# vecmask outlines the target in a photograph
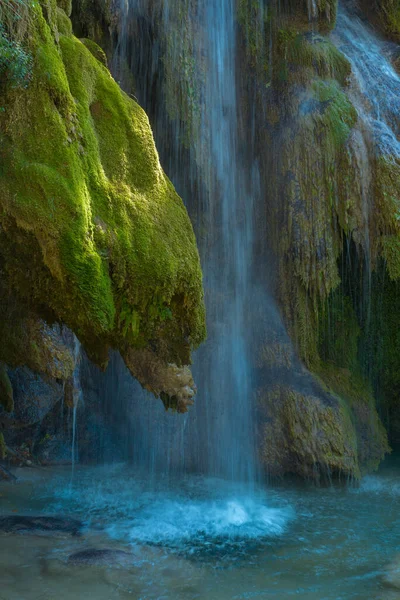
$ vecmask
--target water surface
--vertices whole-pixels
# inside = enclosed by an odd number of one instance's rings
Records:
[[[393,600],[400,597],[400,591],[388,586],[384,579],[388,566],[396,560],[400,541],[400,471],[396,464],[388,464],[379,474],[365,478],[359,489],[317,489],[308,485],[261,488],[250,497],[237,485],[209,478],[187,477],[178,482],[160,480],[155,488],[124,464],[106,468],[77,468],[70,487],[70,469],[20,471],[20,483],[3,485],[0,489],[0,514],[50,514],[74,516],[84,520],[86,527],[81,537],[25,534],[1,534],[0,555],[0,598],[8,600],[52,600],[132,598],[138,599],[206,599],[225,600],[259,598],[323,600],[372,599]],[[79,566],[68,563],[69,554],[88,548],[110,548],[132,552],[132,559],[123,565]]]

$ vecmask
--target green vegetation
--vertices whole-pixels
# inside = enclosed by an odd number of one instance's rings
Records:
[[[358,479],[360,475],[357,454],[357,438],[351,416],[345,403],[339,398],[331,397],[328,403],[321,390],[309,393],[302,393],[287,385],[278,385],[260,396],[261,411],[267,416],[262,433],[261,457],[272,475],[278,475],[287,472],[296,474],[306,478],[315,479],[345,476]]]
[[[15,87],[27,87],[32,74],[32,57],[25,47],[24,48],[30,21],[30,0],[0,0],[0,90],[6,86]]]
[[[385,35],[397,41],[400,41],[400,5],[398,0],[362,0],[362,5],[365,11],[372,21],[375,24],[382,30]]]
[[[67,16],[53,0],[43,0],[30,7],[25,51],[32,56],[32,79],[27,87],[15,89],[9,84],[3,95],[4,110],[0,118],[0,153],[1,165],[0,220],[2,231],[0,254],[8,284],[15,294],[49,321],[59,320],[65,323],[77,334],[93,358],[104,365],[110,345],[124,351],[130,346],[144,348],[151,342],[154,351],[166,362],[189,363],[191,349],[197,346],[205,337],[203,296],[200,265],[192,227],[182,202],[161,169],[147,117],[139,106],[122,92],[104,65],[103,56],[91,43],[81,42],[71,34]]]
[[[257,1],[243,0],[238,5],[246,68],[253,74],[258,113],[266,116],[259,149],[265,175],[268,207],[268,239],[277,260],[279,274],[276,293],[291,337],[301,359],[320,386],[320,392],[304,393],[300,383],[298,388],[280,384],[279,399],[273,401],[265,391],[262,403],[266,408],[263,456],[269,470],[276,461],[282,469],[311,476],[312,465],[319,462],[332,471],[338,470],[354,476],[377,467],[389,448],[387,434],[381,423],[393,396],[383,391],[383,378],[371,373],[372,357],[365,361],[366,349],[378,339],[377,329],[368,329],[367,318],[354,299],[362,296],[368,273],[354,266],[368,261],[373,271],[383,261],[388,280],[400,278],[399,244],[399,164],[389,156],[370,161],[368,177],[363,170],[362,157],[369,151],[359,127],[358,116],[347,89],[351,73],[350,63],[324,34],[334,25],[337,3],[317,2],[317,14],[310,21],[309,4],[289,2],[278,6],[274,3],[262,15]],[[286,368],[279,353],[267,346],[261,357],[268,368]],[[336,453],[323,444],[319,445],[310,440],[311,433],[329,431],[328,439],[335,440]],[[367,186],[374,194],[374,206],[366,208]],[[337,432],[344,432],[352,450],[339,443]],[[384,341],[385,356],[395,339],[387,331],[388,341]],[[274,439],[279,453],[287,458],[271,457]],[[304,419],[295,415],[301,404]],[[286,437],[284,448],[279,437],[283,431]],[[385,372],[384,362],[378,360],[379,369]],[[386,382],[385,387],[394,390],[394,384]],[[349,289],[348,280],[352,281],[356,290]],[[353,256],[347,257],[351,245]]]

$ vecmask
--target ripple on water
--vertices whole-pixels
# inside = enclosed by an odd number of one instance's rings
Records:
[[[293,518],[293,513],[289,506],[271,506],[271,500],[263,490],[251,494],[246,490],[241,490],[239,485],[232,485],[214,479],[190,478],[177,486],[165,485],[152,489],[144,482],[129,476],[123,476],[117,471],[113,477],[108,477],[103,481],[97,477],[93,479],[89,476],[81,477],[73,488],[61,483],[53,488],[56,496],[50,504],[51,510],[59,512],[66,508],[85,515],[95,524],[102,525],[111,538],[127,541],[132,544],[150,544],[196,552],[202,547],[208,551],[213,547],[239,546],[246,543],[255,542],[282,535]]]

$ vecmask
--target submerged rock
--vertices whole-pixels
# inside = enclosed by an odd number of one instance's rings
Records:
[[[1,465],[0,466],[0,481],[16,481],[17,479],[17,477],[10,472],[10,471]]]
[[[400,555],[388,566],[386,573],[384,575],[383,580],[386,585],[394,588],[400,590]]]
[[[83,523],[75,519],[60,517],[11,515],[10,516],[0,517],[0,531],[7,533],[18,533],[28,532],[32,533],[41,532],[58,532],[67,533],[73,535],[78,535],[83,527]]]
[[[68,561],[70,564],[79,565],[90,565],[94,566],[113,565],[124,565],[131,564],[133,560],[133,555],[125,551],[106,548],[104,549],[91,548],[74,553],[69,556]]]

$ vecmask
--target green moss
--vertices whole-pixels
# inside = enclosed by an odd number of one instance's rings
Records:
[[[336,363],[326,363],[320,366],[318,373],[327,390],[339,397],[342,404],[343,409],[348,411],[356,433],[358,461],[363,474],[376,470],[386,454],[391,451],[388,442],[387,433],[376,410],[376,402],[371,384],[359,373],[338,367]]]
[[[357,436],[347,407],[338,399],[327,397],[323,398],[323,394],[302,393],[287,385],[278,385],[260,397],[261,408],[265,421],[261,453],[264,464],[272,474],[295,473],[308,478],[317,479],[322,475],[327,479],[341,476],[360,478],[357,455]]]
[[[275,55],[274,67],[277,79],[284,81],[288,80],[307,85],[312,77],[335,80],[342,85],[346,84],[351,71],[351,66],[347,59],[332,43],[329,39],[314,33],[302,33],[293,28],[278,30],[277,39],[277,48]]]
[[[317,110],[313,117],[315,121],[325,128],[325,136],[328,144],[332,142],[335,147],[340,147],[348,140],[351,130],[357,119],[357,113],[351,102],[347,96],[334,81],[315,81],[312,85],[312,91],[313,97],[320,105],[320,111]]]
[[[72,36],[72,25],[70,20],[66,14],[61,8],[57,8],[57,28],[60,34],[68,36]]]
[[[390,278],[394,280],[400,279],[400,237],[396,235],[387,235],[382,237],[382,255],[385,260],[387,264],[388,272]]]
[[[80,40],[84,45],[98,61],[107,67],[107,58],[105,53],[100,46],[99,46],[94,42],[92,40],[84,38]]]
[[[61,10],[63,10],[65,14],[69,17],[71,16],[72,8],[72,0],[57,0],[57,3]]]
[[[0,120],[2,170],[1,174],[0,219],[4,232],[0,244],[9,283],[16,293],[45,314],[50,314],[69,325],[86,345],[93,356],[104,358],[110,345],[120,349],[130,345],[144,347],[151,341],[166,361],[187,362],[190,358],[190,348],[197,346],[204,338],[205,332],[200,265],[192,227],[183,204],[161,169],[148,120],[142,109],[122,92],[107,70],[77,38],[61,35],[58,46],[38,4],[34,10],[29,44],[34,60],[33,81],[26,91],[8,92],[4,113]],[[128,333],[121,312],[138,314],[138,326]]]
[[[398,0],[372,0],[362,0],[361,5],[374,24],[376,24],[383,32],[387,36],[397,41],[400,39],[400,5]]]
[[[341,162],[349,167],[348,141],[357,117],[355,109],[339,85],[332,80],[313,79],[309,85],[301,90],[290,104],[291,118],[284,121],[285,125],[280,128],[279,145],[274,154],[279,156],[278,170],[272,173],[270,188],[277,193],[273,199],[275,210],[270,238],[280,259],[280,295],[286,317],[302,358],[309,367],[318,360],[318,339],[319,311],[321,304],[340,283],[337,261],[342,251],[342,238],[337,226],[338,218],[345,223],[350,221],[348,202],[348,186],[342,191],[339,186],[346,169],[339,173],[338,166]],[[282,196],[286,201],[282,207]]]

